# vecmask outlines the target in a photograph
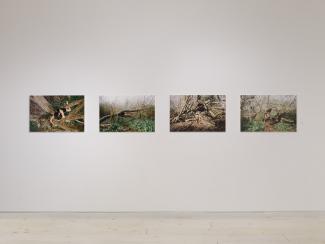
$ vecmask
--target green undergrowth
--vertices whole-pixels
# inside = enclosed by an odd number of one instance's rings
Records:
[[[131,117],[126,118],[122,117],[118,117],[109,121],[110,125],[110,126],[102,128],[101,131],[104,132],[154,132],[155,130],[155,123],[154,119],[146,118],[129,118]]]

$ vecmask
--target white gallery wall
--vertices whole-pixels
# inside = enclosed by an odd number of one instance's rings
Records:
[[[0,0],[0,211],[240,211],[297,210],[325,210],[325,112],[325,1],[319,0],[223,0],[198,0],[194,1],[166,0],[78,0]],[[298,133],[240,133],[240,94],[271,94],[298,95]],[[169,96],[173,94],[223,94],[227,96],[227,120],[225,133],[169,133]],[[156,95],[156,133],[99,133],[99,95]],[[75,95],[85,95],[86,132],[82,133],[29,133],[29,95]]]

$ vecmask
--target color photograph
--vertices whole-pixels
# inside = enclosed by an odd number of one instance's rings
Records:
[[[99,120],[100,128],[100,132],[155,132],[155,96],[101,96],[99,105],[100,109],[100,116]]]
[[[297,96],[293,95],[241,95],[241,102],[240,106],[241,110],[241,131],[244,132],[296,132],[297,128]]]
[[[225,122],[226,122],[226,95],[171,95],[170,98],[170,131],[173,132],[224,132],[226,128]]]
[[[30,96],[30,132],[84,132],[84,96]]]

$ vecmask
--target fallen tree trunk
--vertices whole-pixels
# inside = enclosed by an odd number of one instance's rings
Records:
[[[84,115],[82,114],[70,114],[63,119],[66,120],[70,121],[84,119]]]
[[[62,122],[56,125],[65,131],[76,132],[78,132],[79,130],[75,128],[69,127],[65,124],[63,123],[65,122]]]
[[[100,127],[107,127],[112,125],[109,123],[105,124],[100,124]]]
[[[50,114],[53,114],[54,112],[54,110],[50,103],[46,100],[44,96],[31,96],[30,99],[32,101],[36,104],[44,111]]]
[[[100,118],[100,122],[101,122],[111,117],[117,116],[121,116],[122,117],[126,114],[124,113],[139,112],[144,110],[146,109],[138,109],[134,110],[124,110],[117,113],[116,114],[112,114],[106,115]]]
[[[292,124],[296,123],[295,122],[295,121],[284,118],[281,118],[281,122]]]

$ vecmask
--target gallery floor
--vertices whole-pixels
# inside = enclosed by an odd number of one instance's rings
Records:
[[[283,213],[275,212],[271,213],[0,213],[0,244],[90,244],[148,244],[184,244],[238,244],[280,244],[284,243],[319,244],[325,244],[325,212],[281,212]]]

